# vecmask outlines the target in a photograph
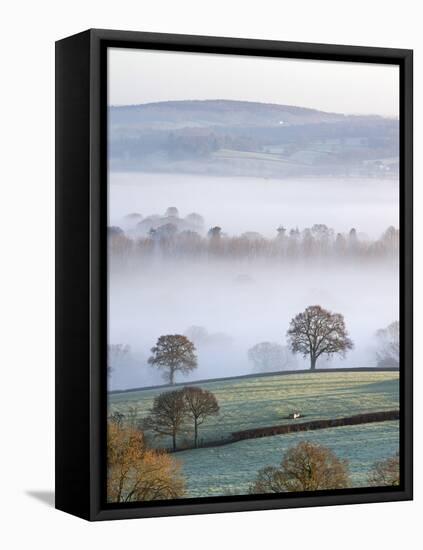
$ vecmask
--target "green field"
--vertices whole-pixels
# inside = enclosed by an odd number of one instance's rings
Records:
[[[286,418],[294,410],[299,410],[306,420],[343,417],[365,412],[380,411],[398,408],[398,372],[342,372],[308,373],[232,379],[194,384],[213,392],[218,400],[220,407],[219,417],[212,417],[205,422],[200,431],[200,441],[226,439],[232,432],[251,428],[275,425],[293,421]],[[118,411],[126,415],[131,407],[136,407],[137,416],[140,420],[147,415],[155,396],[171,388],[162,388],[109,394],[109,413]],[[179,445],[190,444],[191,434],[187,433],[179,437]],[[170,446],[170,440],[163,439],[155,441],[155,445]]]

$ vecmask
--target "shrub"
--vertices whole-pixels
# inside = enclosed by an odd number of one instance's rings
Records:
[[[324,489],[338,489],[348,487],[350,482],[347,462],[338,458],[329,448],[308,441],[304,441],[287,451],[279,467],[269,466],[259,470],[255,481],[250,487],[249,493],[271,493],[309,491]]]

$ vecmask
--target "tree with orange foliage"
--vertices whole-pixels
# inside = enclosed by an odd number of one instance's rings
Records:
[[[124,427],[111,421],[108,425],[108,446],[107,455],[108,465],[107,488],[107,498],[109,502],[147,501],[178,498],[184,495],[184,481],[180,471],[179,463],[165,452],[147,449],[143,432],[132,427]]]

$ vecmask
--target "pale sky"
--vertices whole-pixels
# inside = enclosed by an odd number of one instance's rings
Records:
[[[172,100],[203,99],[224,99],[253,101],[300,106],[331,112],[350,114],[374,114],[392,117],[399,117],[399,67],[394,65],[336,62],[212,54],[156,51],[119,48],[110,48],[108,54],[109,80],[108,85],[109,105],[137,104]]]

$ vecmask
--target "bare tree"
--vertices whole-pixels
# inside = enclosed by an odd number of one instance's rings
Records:
[[[188,412],[187,405],[183,390],[177,390],[163,393],[154,398],[153,406],[150,410],[149,416],[143,421],[143,428],[150,430],[158,436],[168,435],[172,437],[172,445],[174,452],[176,449],[176,436],[183,428],[186,421]]]
[[[219,414],[219,406],[216,398],[214,394],[206,390],[196,387],[186,387],[183,391],[187,405],[188,413],[194,420],[194,445],[197,449],[198,443],[198,427],[203,424],[207,417],[211,416],[215,416]]]
[[[336,354],[345,355],[346,351],[353,348],[353,343],[348,336],[343,316],[337,313],[332,313],[324,309],[318,305],[307,307],[305,311],[295,316],[291,321],[287,334],[290,347],[293,353],[300,353],[305,357],[310,355],[310,366],[311,370],[315,370],[317,359],[323,354],[329,355]]]
[[[159,368],[168,369],[164,376],[167,381],[173,385],[176,371],[184,374],[188,373],[197,367],[197,358],[195,352],[195,345],[185,336],[176,334],[174,335],[166,335],[160,336],[156,344],[151,350],[153,355],[148,359],[148,363]]]
[[[256,372],[268,372],[280,370],[288,367],[292,361],[292,356],[286,347],[273,342],[262,342],[257,344],[248,350],[248,358],[253,364]]]
[[[377,357],[378,366],[383,367],[399,367],[399,322],[395,321],[385,328],[377,331],[376,336],[378,343],[378,349],[376,353]]]
[[[384,460],[375,462],[368,476],[368,481],[371,486],[398,486],[400,483],[400,474],[399,455],[398,453],[394,456]]]
[[[270,466],[259,470],[255,482],[250,486],[249,493],[270,493],[312,491],[322,489],[336,489],[345,488],[350,485],[350,481],[347,461],[341,460],[327,447],[307,441],[303,441],[287,451],[279,467]]]
[[[130,346],[121,344],[109,344],[108,347],[108,364],[107,366],[108,374],[111,375],[111,373],[114,369],[123,359],[130,351]]]

